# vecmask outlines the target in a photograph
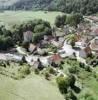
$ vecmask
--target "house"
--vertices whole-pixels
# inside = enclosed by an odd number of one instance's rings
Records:
[[[87,33],[91,27],[91,24],[83,22],[79,24],[78,25],[77,31],[79,32],[86,33]]]
[[[87,46],[89,42],[92,38],[88,37],[90,36],[82,35],[76,35],[75,39],[76,43],[75,41],[75,47],[81,48],[81,49],[85,47],[87,47]]]
[[[94,39],[90,41],[90,46],[91,50],[97,54],[98,54],[98,37],[95,37]]]
[[[61,49],[61,50],[58,51],[59,55],[63,58],[67,57],[66,52],[66,51]]]
[[[93,39],[95,36],[98,36],[98,27],[96,26],[92,26],[91,31],[88,35],[92,36]]]
[[[12,54],[8,53],[9,54],[5,54],[7,62],[8,61],[19,62],[23,61],[24,56],[16,54]]]
[[[75,40],[75,42],[81,41],[81,35],[79,33],[75,33],[77,34],[74,34]]]
[[[33,66],[35,68],[39,68],[37,69],[42,70],[44,68],[39,58],[38,57],[37,61],[34,61]]]
[[[16,49],[19,54],[23,55],[27,55],[27,53],[26,49],[18,46]]]
[[[59,44],[62,45],[63,45],[63,44],[65,40],[65,38],[64,37],[60,37],[58,40]]]
[[[51,40],[51,44],[58,48],[60,47],[60,46],[59,42],[55,40]]]
[[[98,17],[94,16],[89,16],[88,19],[92,21],[90,22],[95,22],[93,23],[98,22]]]
[[[89,46],[87,47],[83,48],[85,49],[80,49],[79,52],[79,57],[84,58],[88,57],[91,53],[92,55],[91,48]]]
[[[41,56],[42,56],[48,53],[44,50],[46,49],[37,48],[37,54]]]
[[[97,36],[98,36],[98,29],[97,27],[94,31],[93,29],[93,33]]]
[[[31,31],[27,31],[23,33],[24,41],[25,42],[32,42],[33,33]]]
[[[30,42],[29,49],[28,48],[29,52],[33,53],[33,52],[37,50],[37,46],[31,43]]]
[[[53,37],[52,35],[44,35],[44,39],[45,41],[49,41],[54,38]]]
[[[65,32],[62,30],[58,28],[59,29],[55,29],[57,30],[53,33],[53,35],[55,38],[61,37],[64,37],[65,36]]]
[[[55,67],[56,67],[61,64],[62,60],[61,56],[59,54],[55,54],[53,55],[48,59],[50,64]]]
[[[70,33],[69,30],[69,26],[67,25],[65,25],[63,29],[63,30],[65,34],[66,35]]]
[[[60,37],[57,39],[52,39],[50,43],[55,46],[55,47],[60,48],[63,46],[65,39],[64,37]]]

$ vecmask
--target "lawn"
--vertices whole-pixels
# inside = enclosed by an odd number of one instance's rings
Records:
[[[24,79],[20,80],[14,80],[8,77],[6,77],[2,75],[0,75],[0,100],[64,100],[62,95],[60,93],[57,87],[50,82],[49,82],[40,76],[39,76],[32,74],[30,75]]]
[[[19,23],[25,21],[36,19],[42,19],[50,22],[51,24],[52,25],[53,25],[55,20],[56,16],[61,15],[63,14],[60,12],[52,12],[38,11],[6,11],[2,13],[0,13],[0,22],[6,24],[10,24]]]

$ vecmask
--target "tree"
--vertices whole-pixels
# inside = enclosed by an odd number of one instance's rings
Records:
[[[73,88],[75,84],[76,80],[75,76],[71,74],[70,76],[69,74],[69,79],[71,88]]]
[[[43,32],[45,28],[44,24],[39,24],[35,26],[34,31],[35,33],[42,32]]]
[[[40,41],[43,37],[44,33],[43,32],[41,33],[37,33],[33,35],[33,40],[32,38],[33,43],[36,43]]]
[[[13,46],[13,42],[11,37],[10,36],[6,37],[4,35],[0,35],[0,50],[6,50],[12,46]]]
[[[65,96],[65,100],[77,100],[77,98],[73,91],[71,90],[69,91],[68,92]]]
[[[73,14],[69,16],[67,16],[66,23],[70,25],[71,26],[77,27],[78,24],[83,21],[83,16],[81,14],[77,13],[75,14]]]
[[[13,5],[9,6],[8,5],[9,3],[6,3],[10,1],[6,0],[6,2],[4,2],[0,1],[0,4],[5,6],[0,7],[1,12],[3,12],[3,10],[33,10],[31,9],[36,10],[37,10],[41,9],[39,10],[52,11],[59,11],[67,13],[73,13],[71,12],[78,13],[82,13],[83,15],[87,15],[97,13],[98,11],[98,0],[30,0],[26,1],[28,0],[23,1],[25,0],[21,1],[23,0],[18,0],[17,3],[13,4],[12,2],[11,4]],[[3,3],[5,4],[2,4]]]
[[[60,15],[56,17],[55,23],[56,27],[61,27],[65,25],[66,23],[66,15],[62,15],[61,17]]]
[[[36,20],[25,22],[27,23],[23,23],[19,25],[14,25],[12,28],[12,34],[13,32],[12,37],[15,44],[18,42],[21,43],[23,42],[23,36],[27,37],[26,38],[26,40],[30,39],[30,36],[32,40],[33,37],[33,41],[37,41],[41,39],[44,35],[50,35],[52,32],[52,30],[49,22],[41,20],[42,19],[34,19]],[[29,33],[28,32],[31,33],[31,35],[29,34],[30,35],[24,35],[22,34],[25,33],[27,32],[27,34]],[[34,36],[32,36],[32,34],[33,32]],[[29,41],[25,41],[27,42]]]
[[[60,76],[56,79],[56,81],[58,85],[58,87],[61,93],[63,94],[67,93],[67,90],[70,84],[69,81],[68,77],[64,78],[66,77]]]

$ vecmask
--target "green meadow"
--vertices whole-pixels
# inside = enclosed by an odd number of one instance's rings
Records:
[[[20,80],[14,80],[8,77],[7,77],[0,75],[0,100],[64,100],[63,96],[60,93],[57,87],[53,83],[49,82],[40,76],[39,76],[32,74],[28,76],[27,77],[27,78]]]
[[[50,25],[53,25],[55,20],[56,16],[64,14],[60,12],[51,12],[45,11],[47,12],[43,11],[3,11],[5,12],[1,12],[0,15],[0,23],[3,24],[7,24],[11,25],[17,23],[25,22],[25,21],[37,19],[42,19],[46,21],[48,21],[52,24]]]

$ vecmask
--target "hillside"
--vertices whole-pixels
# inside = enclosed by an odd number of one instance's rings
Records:
[[[25,9],[26,10],[33,10],[31,9],[36,10],[49,10],[49,11],[53,10],[57,11],[61,11],[69,13],[74,12],[80,12],[84,14],[92,14],[98,12],[98,0],[0,0],[0,7],[1,9],[12,10],[21,10]]]

